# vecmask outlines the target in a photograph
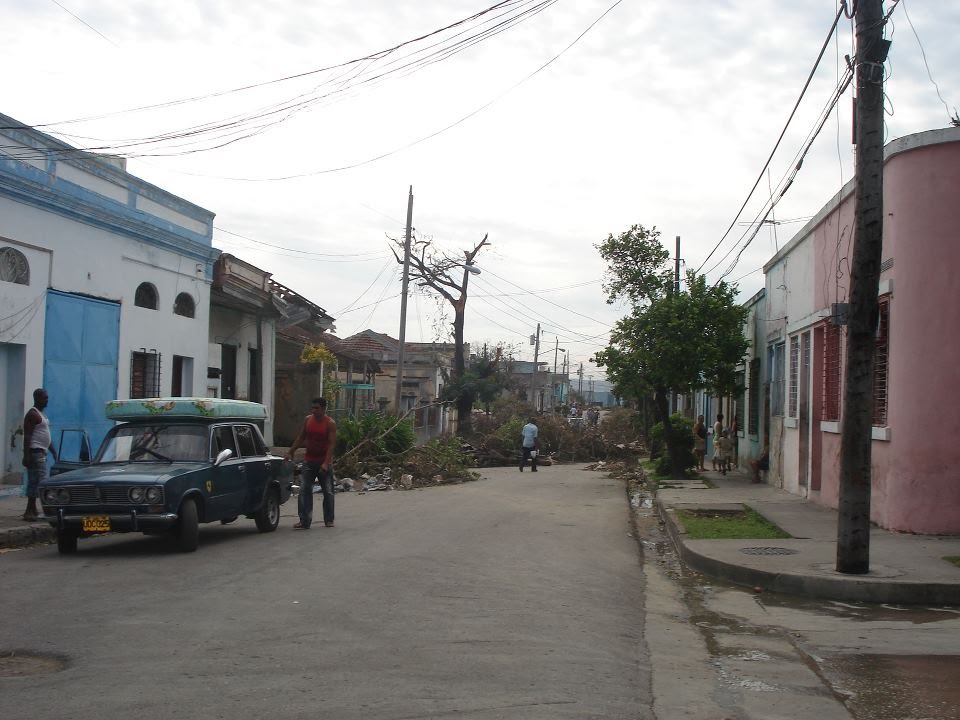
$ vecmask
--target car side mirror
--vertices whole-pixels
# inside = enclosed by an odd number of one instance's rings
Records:
[[[230,449],[224,449],[218,453],[215,460],[213,464],[214,467],[217,467],[227,460],[233,456],[233,451]]]

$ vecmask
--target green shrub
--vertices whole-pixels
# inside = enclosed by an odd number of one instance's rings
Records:
[[[439,473],[447,478],[454,477],[461,477],[467,474],[468,469],[474,466],[474,459],[471,453],[464,450],[461,439],[453,435],[447,435],[431,440],[424,446],[413,449],[406,457],[404,463],[404,470],[411,473],[416,477],[428,479]]]
[[[395,416],[378,413],[372,413],[358,417],[344,417],[337,423],[337,443],[334,456],[339,458],[349,453],[360,459],[388,460],[393,456],[401,455],[411,449],[415,442],[415,431],[411,419],[398,420]]]
[[[679,414],[672,414],[670,418],[672,433],[668,443],[666,436],[663,422],[656,423],[652,429],[651,436],[652,443],[659,445],[664,444],[670,451],[670,455],[661,456],[657,462],[657,473],[663,475],[672,475],[676,473],[681,473],[696,466],[696,459],[693,453],[694,444],[693,421]]]

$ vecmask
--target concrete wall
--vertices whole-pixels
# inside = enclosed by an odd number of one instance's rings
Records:
[[[211,245],[213,214],[124,172],[124,162],[77,153],[61,142],[28,128],[0,131],[0,247],[12,247],[23,253],[31,267],[29,286],[0,281],[0,344],[22,346],[25,369],[21,388],[3,387],[4,394],[17,393],[25,407],[32,405],[32,389],[43,385],[45,306],[47,288],[121,303],[116,397],[129,397],[131,353],[142,349],[162,352],[161,395],[170,393],[173,354],[193,359],[192,386],[200,395],[205,386],[210,284],[213,262],[218,253]],[[142,281],[155,285],[159,296],[158,310],[134,307],[135,291]],[[194,300],[195,316],[190,319],[173,313],[174,301],[179,293],[187,293]],[[9,435],[0,462],[6,471],[10,466]],[[5,410],[2,431],[9,432],[13,418]],[[17,127],[16,121],[0,114],[0,126]]]
[[[960,448],[943,426],[950,408],[940,409],[937,398],[951,397],[960,383],[960,332],[959,282],[956,269],[960,260],[960,128],[919,133],[892,142],[885,148],[883,269],[877,293],[890,301],[887,426],[873,428],[872,520],[889,529],[930,534],[960,534]],[[769,316],[774,319],[785,315],[781,331],[788,344],[786,389],[789,390],[789,338],[811,332],[813,358],[807,375],[814,408],[809,428],[811,444],[807,469],[811,487],[800,487],[799,418],[784,417],[782,423],[771,421],[771,473],[785,488],[836,508],[839,494],[840,422],[819,419],[823,378],[821,328],[828,326],[831,304],[848,302],[854,214],[851,180],[766,267]],[[769,330],[767,341],[776,342],[778,329]]]

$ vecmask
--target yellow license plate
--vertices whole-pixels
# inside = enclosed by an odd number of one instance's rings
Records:
[[[82,519],[82,532],[98,533],[109,532],[111,528],[110,516],[84,516]]]

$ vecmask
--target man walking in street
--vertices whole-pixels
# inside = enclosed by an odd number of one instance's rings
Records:
[[[532,472],[537,472],[537,457],[539,444],[538,439],[538,429],[534,418],[530,418],[528,422],[522,429],[522,441],[521,456],[519,468],[522,473],[528,458],[531,460],[531,468]]]
[[[313,505],[313,483],[319,482],[323,496],[322,507],[325,527],[334,527],[334,496],[332,462],[333,453],[336,442],[336,423],[326,414],[327,400],[321,397],[312,400],[312,412],[305,420],[300,433],[287,453],[287,458],[291,460],[299,447],[306,446],[305,458],[300,474],[300,488],[298,496],[298,506],[299,522],[293,527],[297,529],[309,529],[312,523]]]
[[[53,448],[49,420],[42,412],[49,400],[47,392],[41,387],[33,391],[34,405],[26,414],[23,423],[23,456],[22,463],[27,472],[27,504],[23,520],[30,522],[38,520],[37,495],[39,483],[48,477],[47,456],[48,450],[56,458],[56,454]]]

